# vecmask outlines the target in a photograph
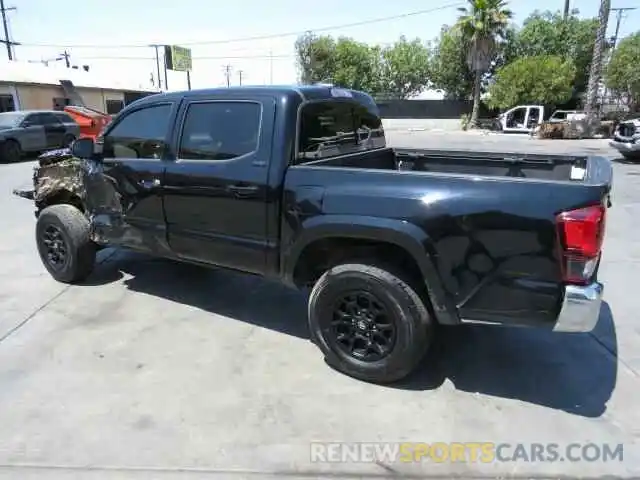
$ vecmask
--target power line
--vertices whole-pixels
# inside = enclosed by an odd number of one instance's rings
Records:
[[[217,44],[224,44],[280,38],[303,35],[309,32],[321,32],[349,28],[394,20],[431,13],[442,10],[456,8],[465,5],[465,2],[453,2],[437,7],[390,16],[376,18],[362,21],[322,27],[313,29],[309,29],[264,35],[234,38],[225,40],[217,40],[193,42],[175,42],[182,46],[212,45]],[[54,44],[22,43],[21,46],[36,47],[77,48],[106,48],[110,49],[127,48],[149,48],[149,44],[110,45],[72,44]]]
[[[287,55],[284,54],[280,55],[258,55],[236,56],[198,56],[192,57],[192,60],[214,60],[237,59],[266,59],[289,58],[295,58],[295,54],[289,54]],[[155,61],[155,57],[106,57],[108,56],[91,57],[81,56],[85,60],[121,60],[144,61]]]

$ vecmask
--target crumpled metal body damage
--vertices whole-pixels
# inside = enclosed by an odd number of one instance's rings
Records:
[[[34,190],[14,190],[14,194],[34,200],[38,212],[50,205],[64,203],[76,205],[89,219],[91,226],[91,237],[94,242],[103,245],[121,245],[127,243],[139,243],[134,240],[141,235],[128,229],[123,219],[126,210],[114,179],[105,174],[102,162],[80,159],[72,156],[69,148],[45,152],[38,159],[39,165],[34,168],[33,182]]]

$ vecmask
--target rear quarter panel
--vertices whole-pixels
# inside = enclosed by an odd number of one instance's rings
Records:
[[[295,218],[285,213],[282,229],[284,251],[295,252],[293,246],[311,236],[307,231],[332,222],[332,218],[350,219],[354,228],[375,218],[385,228],[402,230],[404,235],[413,235],[422,246],[421,254],[427,261],[426,266],[434,270],[425,276],[428,283],[439,282],[431,288],[439,298],[432,298],[440,307],[454,310],[456,318],[511,324],[532,324],[553,326],[561,303],[563,291],[556,249],[555,215],[561,211],[581,207],[603,197],[603,188],[582,183],[540,182],[515,178],[495,178],[320,167],[297,166],[289,169],[286,177],[284,212],[298,212]]]

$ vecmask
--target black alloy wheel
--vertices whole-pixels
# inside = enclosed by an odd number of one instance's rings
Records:
[[[341,296],[336,302],[333,310],[332,333],[337,346],[346,354],[350,355],[359,360],[367,362],[373,362],[378,361],[390,354],[394,347],[397,331],[394,320],[384,302],[368,291],[354,291]]]
[[[69,247],[61,230],[56,225],[48,224],[41,234],[42,236],[41,241],[45,248],[45,257],[48,264],[53,270],[60,270],[64,268],[68,261]]]

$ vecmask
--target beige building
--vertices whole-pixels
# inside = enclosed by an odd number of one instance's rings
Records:
[[[82,69],[68,68],[59,65],[47,66],[43,64],[14,61],[2,61],[0,65],[0,111],[61,108],[70,104],[83,104],[87,107],[107,113],[116,113],[125,105],[142,96],[158,92],[153,86],[128,80],[109,78]]]

